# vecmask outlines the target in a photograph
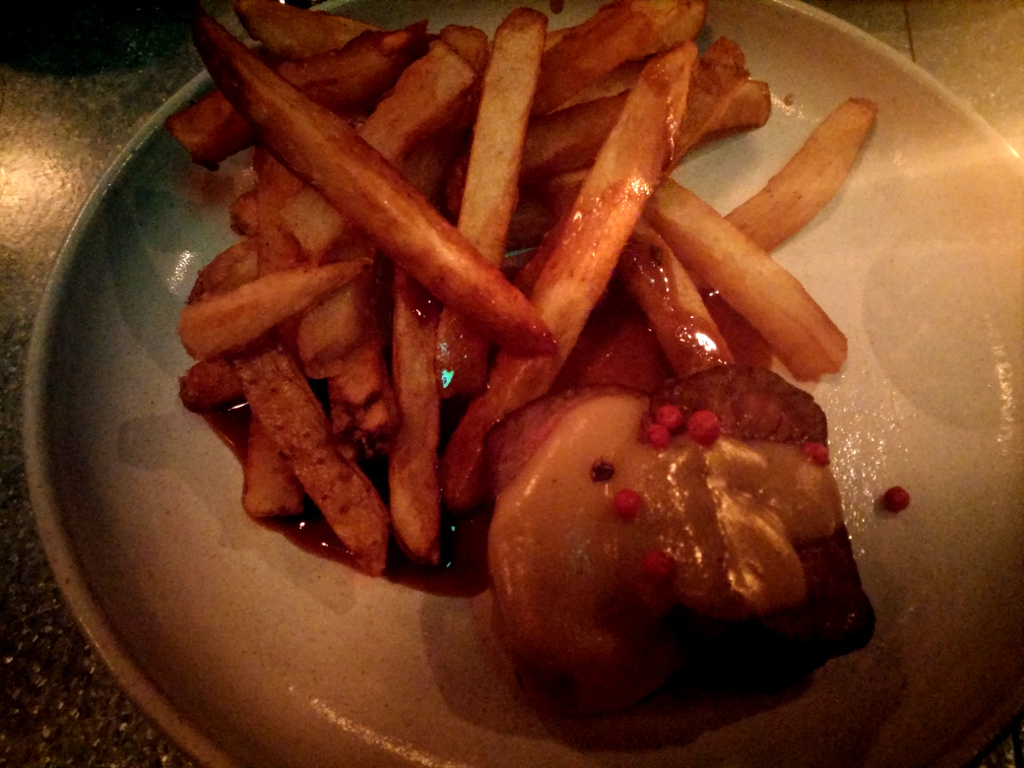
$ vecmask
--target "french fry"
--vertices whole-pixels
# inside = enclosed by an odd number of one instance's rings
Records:
[[[255,189],[251,189],[237,197],[230,207],[229,211],[231,227],[234,232],[245,237],[256,236],[258,215]]]
[[[490,61],[484,76],[457,227],[488,261],[500,268],[504,257],[509,223],[517,200],[521,156],[546,33],[547,18],[538,12],[522,8],[511,13],[496,30]],[[475,330],[469,321],[448,306],[442,312],[437,332],[437,371],[443,397],[479,394],[485,387],[489,344]]]
[[[244,401],[244,396],[240,382],[226,359],[218,357],[194,363],[179,380],[179,397],[186,408],[194,412],[202,413],[216,410]]]
[[[387,452],[399,420],[392,387],[384,358],[380,353],[383,343],[379,334],[374,328],[365,332],[365,341],[332,364],[332,374],[327,382],[333,432],[339,436],[341,449],[348,458],[365,458]]]
[[[617,274],[628,291],[645,314],[674,375],[681,378],[716,365],[733,362],[732,353],[706,307],[695,285],[661,238],[641,222],[620,257]]]
[[[274,55],[283,59],[298,59],[341,48],[365,32],[377,30],[374,26],[345,17],[301,9],[269,0],[234,0],[233,7],[246,30],[252,38],[259,41]]]
[[[188,152],[194,163],[213,169],[223,160],[250,145],[253,139],[252,128],[219,91],[214,91],[188,107],[168,117],[164,126]]]
[[[402,419],[390,449],[388,473],[392,522],[396,540],[410,558],[418,562],[437,564],[440,554],[440,495],[437,473],[437,453],[440,425],[440,404],[433,362],[436,340],[437,308],[423,290],[400,269],[396,269],[394,281],[394,319],[392,361],[395,397]]]
[[[361,232],[348,225],[344,217],[313,188],[305,186],[300,192],[284,203],[279,213],[279,220],[286,231],[290,233],[304,254],[304,260],[315,265],[326,261],[331,251],[344,240],[365,242]]]
[[[724,43],[717,43],[706,53],[701,76],[694,74],[686,123],[678,140],[682,152],[738,132],[763,126],[770,114],[771,100],[766,84],[747,79],[740,83],[745,70],[736,66],[734,61],[722,62]],[[576,104],[533,119],[528,132],[522,160],[521,183],[526,186],[544,182],[560,174],[588,167],[617,119],[629,91]],[[730,46],[730,55],[740,50]]]
[[[240,349],[258,339],[283,320],[297,314],[340,287],[366,268],[364,263],[343,263],[311,268],[303,267],[268,274],[226,293],[215,295],[184,307],[180,316],[178,331],[183,345],[188,353],[197,360],[204,360]]]
[[[188,299],[189,304],[194,303],[204,297],[227,293],[255,279],[258,275],[258,245],[255,238],[246,238],[218,254],[210,263],[200,269]]]
[[[551,335],[527,300],[452,227],[384,158],[356,135],[355,131],[340,118],[309,101],[207,15],[199,12],[193,19],[194,42],[212,76],[236,108],[257,126],[262,140],[301,178],[320,191],[338,210],[355,219],[376,240],[384,251],[430,292],[477,323],[484,335],[518,354],[551,354],[555,345]]]
[[[280,213],[285,204],[303,189],[304,184],[282,165],[262,147],[258,147],[254,154],[254,166],[257,178],[256,192],[258,269],[260,275],[294,268],[305,261],[298,241],[285,227],[281,219]]]
[[[259,420],[288,462],[304,489],[352,557],[356,567],[370,575],[380,575],[385,569],[389,534],[387,510],[372,484],[355,464],[342,458],[335,448],[326,415],[294,360],[278,347],[268,347],[232,358],[232,365],[241,382],[254,418]]]
[[[358,131],[359,135],[393,164],[398,164],[412,148],[450,122],[476,80],[475,72],[452,48],[440,42],[433,45],[429,53],[409,66],[402,75],[392,91],[377,107]],[[365,235],[334,208],[314,189],[308,188],[287,203],[280,216],[314,264],[323,259],[332,248],[343,247],[367,240]]]
[[[378,334],[371,334],[378,311],[376,296],[376,277],[370,269],[365,274],[359,275],[326,299],[305,312],[299,324],[296,337],[297,350],[305,373],[312,378],[322,379],[340,375],[347,369],[346,356],[359,345],[373,344],[379,347]]]
[[[523,151],[521,183],[527,186],[563,173],[589,167],[621,114],[628,92],[601,98],[571,106],[534,119],[530,124]]]
[[[400,165],[413,147],[452,123],[456,118],[477,81],[477,74],[462,56],[441,40],[432,44],[428,54],[407,68],[387,98],[383,99],[358,132],[360,137],[393,164]]]
[[[327,52],[299,62],[286,62],[279,66],[283,76],[299,88],[308,89],[311,98],[327,108],[340,112],[355,108],[377,98],[392,85],[410,62],[425,52],[427,37],[422,24],[398,32],[360,37],[341,50]],[[166,128],[188,150],[193,161],[204,166],[214,168],[225,159],[253,143],[255,134],[249,123],[241,117],[220,91],[215,91],[167,119]]]
[[[382,101],[359,130],[359,135],[393,164],[400,165],[413,147],[455,120],[470,89],[476,81],[476,74],[464,60],[443,42],[436,42],[427,55],[410,66],[399,80],[391,94]],[[353,336],[362,336],[370,316],[375,288],[372,278],[355,281],[352,288],[321,304],[303,317],[298,330],[298,348],[307,374],[319,377],[332,371],[333,360],[351,348]],[[365,235],[339,213],[334,217],[316,206],[321,205],[335,211],[317,191],[308,189],[289,202],[284,213],[293,223],[292,231],[299,240],[309,243],[316,224],[323,224],[323,231],[319,235],[322,244],[332,248],[345,239],[365,241]],[[368,336],[364,342],[377,347],[376,341]]]
[[[826,206],[845,181],[875,121],[877,106],[874,102],[861,98],[852,98],[840,105],[815,128],[801,148],[762,190],[727,215],[726,219],[765,251],[772,251],[804,226]]]
[[[450,47],[469,63],[478,74],[482,74],[486,68],[490,53],[490,42],[486,34],[476,27],[450,25],[443,28],[439,34],[440,40]]]
[[[242,499],[243,507],[250,516],[257,519],[275,516],[299,515],[303,510],[304,490],[273,438],[257,417],[251,417],[245,459],[243,466],[244,478]]]
[[[762,81],[749,80],[738,89],[721,116],[714,120],[705,128],[696,145],[701,146],[741,132],[753,130],[764,126],[771,115],[771,96],[768,84]]]
[[[695,195],[673,181],[665,181],[652,197],[645,214],[648,221],[665,240],[682,264],[697,277],[720,292],[721,296],[763,335],[792,374],[799,380],[811,380],[838,371],[846,357],[847,347],[846,338],[797,280],[733,225]]]
[[[545,53],[533,109],[534,114],[541,115],[553,111],[566,103],[580,91],[605,76],[626,61],[647,56],[694,38],[703,24],[707,3],[696,0],[692,2],[673,0],[617,0],[604,6],[587,21],[558,35],[557,40]]]
[[[484,443],[487,432],[502,417],[546,392],[572,348],[588,316],[607,285],[620,252],[636,224],[649,195],[660,180],[672,151],[672,139],[685,111],[691,70],[696,57],[695,45],[688,43],[656,58],[646,66],[619,119],[600,152],[574,204],[553,236],[546,239],[538,255],[545,260],[530,299],[557,338],[558,356],[543,358],[518,358],[500,350],[484,394],[472,401],[449,443],[442,462],[442,487],[445,501],[452,510],[469,510],[485,496]]]
[[[635,59],[624,62],[594,83],[576,94],[561,106],[556,112],[590,101],[623,94],[635,86],[646,60],[642,59]]]
[[[726,38],[717,38],[702,55],[694,70],[686,116],[675,138],[675,147],[672,163],[673,167],[710,131],[722,121],[730,105],[749,80],[749,74],[745,65],[745,56],[737,44]]]

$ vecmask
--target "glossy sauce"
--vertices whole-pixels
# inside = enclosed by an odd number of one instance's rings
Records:
[[[489,510],[475,514],[445,518],[442,525],[441,538],[441,565],[426,566],[411,562],[394,544],[389,551],[385,578],[426,593],[462,597],[472,597],[484,591],[489,585],[486,551],[487,533],[490,520]],[[343,564],[351,564],[349,554],[321,514],[307,499],[305,512],[297,516],[269,518],[252,521],[282,535],[305,552]],[[244,466],[246,457],[251,411],[244,403],[231,409],[203,414],[207,423]],[[380,465],[363,467],[379,489],[386,480],[386,471]],[[382,495],[386,500],[386,488],[382,488]]]

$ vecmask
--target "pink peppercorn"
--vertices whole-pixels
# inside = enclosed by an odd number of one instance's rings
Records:
[[[641,563],[641,572],[644,577],[654,580],[664,581],[671,577],[675,572],[676,564],[674,560],[665,552],[661,550],[650,550],[644,557]]]
[[[665,448],[671,443],[671,434],[668,429],[663,424],[655,423],[649,426],[646,431],[647,441],[656,449],[660,450]]]
[[[643,502],[642,498],[639,493],[631,489],[622,489],[615,494],[613,498],[613,503],[616,511],[620,517],[627,519],[633,519],[638,515],[641,509]]]
[[[829,452],[827,447],[820,443],[814,442],[807,442],[802,445],[801,449],[805,456],[818,466],[825,466],[829,464],[830,460]]]
[[[899,512],[905,509],[909,506],[911,500],[909,492],[905,489],[899,486],[894,486],[885,491],[882,497],[882,502],[885,508],[891,512]]]
[[[671,404],[666,404],[659,407],[656,412],[655,421],[672,432],[676,432],[683,427],[685,422],[682,411],[676,406]]]
[[[711,410],[700,410],[692,414],[687,423],[687,433],[689,437],[700,445],[709,446],[719,437],[721,430],[721,425],[717,416]]]

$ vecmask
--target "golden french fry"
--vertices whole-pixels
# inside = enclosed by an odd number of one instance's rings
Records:
[[[337,242],[346,235],[357,236],[353,228],[348,226],[343,216],[332,206],[313,187],[306,186],[283,204],[279,212],[279,220],[286,231],[290,233],[304,254],[304,260],[314,265],[327,260],[327,255]]]
[[[224,250],[199,271],[188,300],[190,304],[198,301],[202,298],[228,292],[255,279],[258,275],[258,246],[255,238],[247,238]]]
[[[343,371],[348,366],[343,360],[351,350],[362,344],[366,344],[370,334],[370,326],[375,324],[378,311],[376,296],[376,279],[372,270],[367,270],[321,302],[305,312],[298,326],[296,338],[297,349],[304,371],[312,378],[329,378]]]
[[[750,322],[768,341],[792,374],[799,380],[810,380],[838,371],[847,356],[846,338],[797,280],[734,226],[695,195],[675,182],[666,181],[656,191],[646,209],[646,218],[688,270],[718,291],[727,302]]]
[[[428,53],[405,70],[392,91],[378,106],[358,130],[359,135],[393,164],[399,165],[410,150],[453,120],[460,103],[476,80],[475,72],[455,51],[441,41],[433,45]],[[356,240],[365,240],[365,236],[315,190],[309,187],[287,203],[281,215],[289,229],[315,264],[332,248]]]
[[[546,16],[521,7],[509,15],[496,30],[490,61],[484,76],[459,214],[458,228],[489,262],[500,268],[503,261],[509,224],[517,200],[521,156],[542,54],[547,24]],[[442,312],[437,332],[437,371],[443,397],[480,394],[486,383],[489,343],[475,331],[471,322],[447,306]]]
[[[699,138],[698,147],[741,132],[753,130],[764,126],[771,115],[771,96],[768,84],[762,81],[748,80],[733,96],[723,114],[709,124]]]
[[[303,189],[304,184],[262,147],[257,147],[254,156],[254,167],[257,178],[256,190],[258,267],[260,275],[293,268],[305,262],[304,256],[297,240],[286,228],[282,222],[280,213],[285,204]]]
[[[558,175],[588,167],[617,119],[629,91],[575,104],[532,119],[524,147],[520,182],[525,185],[546,182]],[[770,114],[771,102],[767,84],[748,80],[738,83],[745,70],[721,62],[724,43],[717,43],[706,53],[701,77],[694,73],[686,122],[679,138],[680,152],[741,131],[763,126]]]
[[[556,35],[556,41],[545,52],[533,110],[536,115],[548,113],[562,106],[585,88],[598,81],[624,62],[664,51],[681,42],[692,41],[703,24],[707,4],[702,0],[617,0],[604,6],[585,22]]]
[[[437,564],[440,554],[440,494],[437,475],[437,454],[440,424],[440,405],[432,360],[436,340],[437,308],[426,294],[400,269],[396,269],[394,281],[394,298],[392,368],[395,396],[401,419],[389,452],[389,482],[392,523],[396,540],[410,558],[418,562]]]
[[[675,376],[680,378],[716,365],[733,362],[732,353],[706,307],[695,285],[664,241],[642,221],[619,258],[618,276],[645,315]]]
[[[413,63],[401,76],[392,92],[378,106],[359,130],[359,135],[393,164],[400,165],[410,149],[457,119],[462,101],[477,79],[474,70],[444,42],[435,42],[426,56]],[[311,310],[303,317],[298,329],[298,348],[306,373],[317,377],[329,375],[334,361],[352,348],[354,339],[364,336],[372,316],[375,288],[371,278],[354,282],[350,288]],[[362,245],[372,257],[372,249],[363,232],[341,215],[314,189],[308,188],[288,203],[281,215],[291,223],[291,231],[312,258],[320,247],[325,251],[345,245],[357,250]],[[375,340],[367,336],[363,343],[373,345],[382,354]]]
[[[405,70],[392,91],[381,102],[358,131],[360,137],[390,162],[400,167],[410,150],[454,121],[470,91],[477,81],[477,74],[461,55],[441,40],[432,44],[428,53]]]
[[[219,91],[214,91],[188,107],[168,117],[165,123],[166,130],[188,151],[193,162],[212,169],[225,159],[251,144],[253,139],[252,128]]]
[[[686,116],[675,138],[675,146],[672,163],[673,168],[684,155],[700,142],[701,138],[721,122],[730,105],[749,80],[749,74],[745,65],[745,56],[737,44],[726,38],[717,38],[702,55],[694,70]]]
[[[727,220],[766,251],[771,251],[798,231],[821,211],[834,196],[847,177],[875,121],[878,106],[868,99],[852,98],[840,105],[813,131],[801,148],[767,184],[763,189],[726,216]]]
[[[685,110],[691,70],[696,57],[696,47],[688,42],[652,60],[645,68],[618,121],[601,150],[571,210],[541,248],[540,254],[548,252],[530,298],[558,342],[558,356],[543,358],[518,358],[500,350],[485,393],[472,401],[448,445],[442,464],[442,485],[445,502],[452,510],[466,510],[480,502],[486,492],[484,472],[484,442],[487,432],[502,417],[546,392],[578,337],[587,318],[608,283],[621,250],[635,226],[650,193],[661,178],[672,151],[672,140]]]
[[[563,173],[589,167],[621,114],[629,91],[616,95],[608,96],[561,109],[531,121],[524,146],[520,183],[527,185],[546,180]]]
[[[482,74],[486,68],[490,53],[490,42],[486,34],[481,30],[474,27],[454,25],[450,25],[443,28],[439,34],[439,39],[453,49],[469,63],[478,74]]]
[[[244,400],[241,384],[226,358],[212,358],[194,363],[179,380],[179,397],[187,409],[199,413],[217,410],[240,402]]]
[[[284,59],[298,59],[341,48],[364,32],[377,30],[374,26],[342,16],[306,10],[269,0],[234,0],[233,7],[246,30],[252,38],[261,42],[271,54]]]
[[[326,415],[304,376],[293,359],[277,347],[268,347],[232,358],[232,365],[241,382],[254,418],[259,420],[288,462],[304,489],[352,557],[355,565],[369,575],[380,575],[385,569],[389,534],[387,510],[372,484],[355,464],[344,459],[335,449]]]
[[[392,86],[406,66],[425,52],[427,40],[424,25],[415,25],[406,29],[391,33],[364,35],[342,49],[326,52],[298,62],[286,62],[279,66],[283,76],[323,106],[337,112],[349,110],[375,99]],[[166,128],[189,152],[195,163],[214,168],[226,158],[250,145],[256,136],[251,126],[234,108],[221,92],[214,91],[166,120]]]
[[[302,513],[305,491],[271,435],[258,418],[251,417],[245,459],[243,466],[244,477],[242,501],[244,510],[253,518],[294,515]]]
[[[197,360],[209,359],[242,348],[258,339],[279,323],[302,311],[339,288],[366,268],[365,263],[341,263],[312,268],[306,267],[270,273],[226,293],[215,295],[184,307],[181,312],[178,330],[183,345],[188,353]]]
[[[430,292],[476,322],[484,335],[518,354],[552,354],[554,343],[551,335],[527,300],[452,227],[389,163],[340,118],[309,101],[205,13],[193,17],[194,41],[212,76],[239,111],[256,124],[262,140],[301,178],[316,188],[340,211],[358,221],[384,251]]]

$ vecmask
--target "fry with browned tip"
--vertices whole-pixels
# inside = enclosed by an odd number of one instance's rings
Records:
[[[199,10],[192,19],[195,44],[214,80],[241,115],[253,123],[266,146],[298,176],[320,191],[340,212],[358,221],[396,263],[406,270],[432,294],[478,324],[482,333],[509,351],[521,355],[553,354],[556,350],[554,339],[526,298],[505,279],[498,268],[491,265],[387,161],[340,118],[310,101],[260,60],[210,16]]]
[[[471,403],[449,444],[442,461],[442,489],[449,508],[465,511],[482,501],[487,489],[484,468],[484,440],[489,429],[509,412],[546,393],[576,342],[589,314],[607,286],[623,246],[633,230],[649,197],[659,182],[672,153],[673,138],[685,112],[690,73],[697,53],[692,43],[682,45],[652,60],[645,68],[618,121],[601,150],[571,209],[534,257],[545,261],[532,291],[532,301],[557,338],[559,355],[548,358],[522,359],[500,351],[489,380],[487,391]]]
[[[798,151],[763,189],[727,215],[726,219],[764,250],[770,252],[801,229],[823,209],[843,185],[875,121],[878,106],[868,98],[851,98],[840,105],[818,125]]]

